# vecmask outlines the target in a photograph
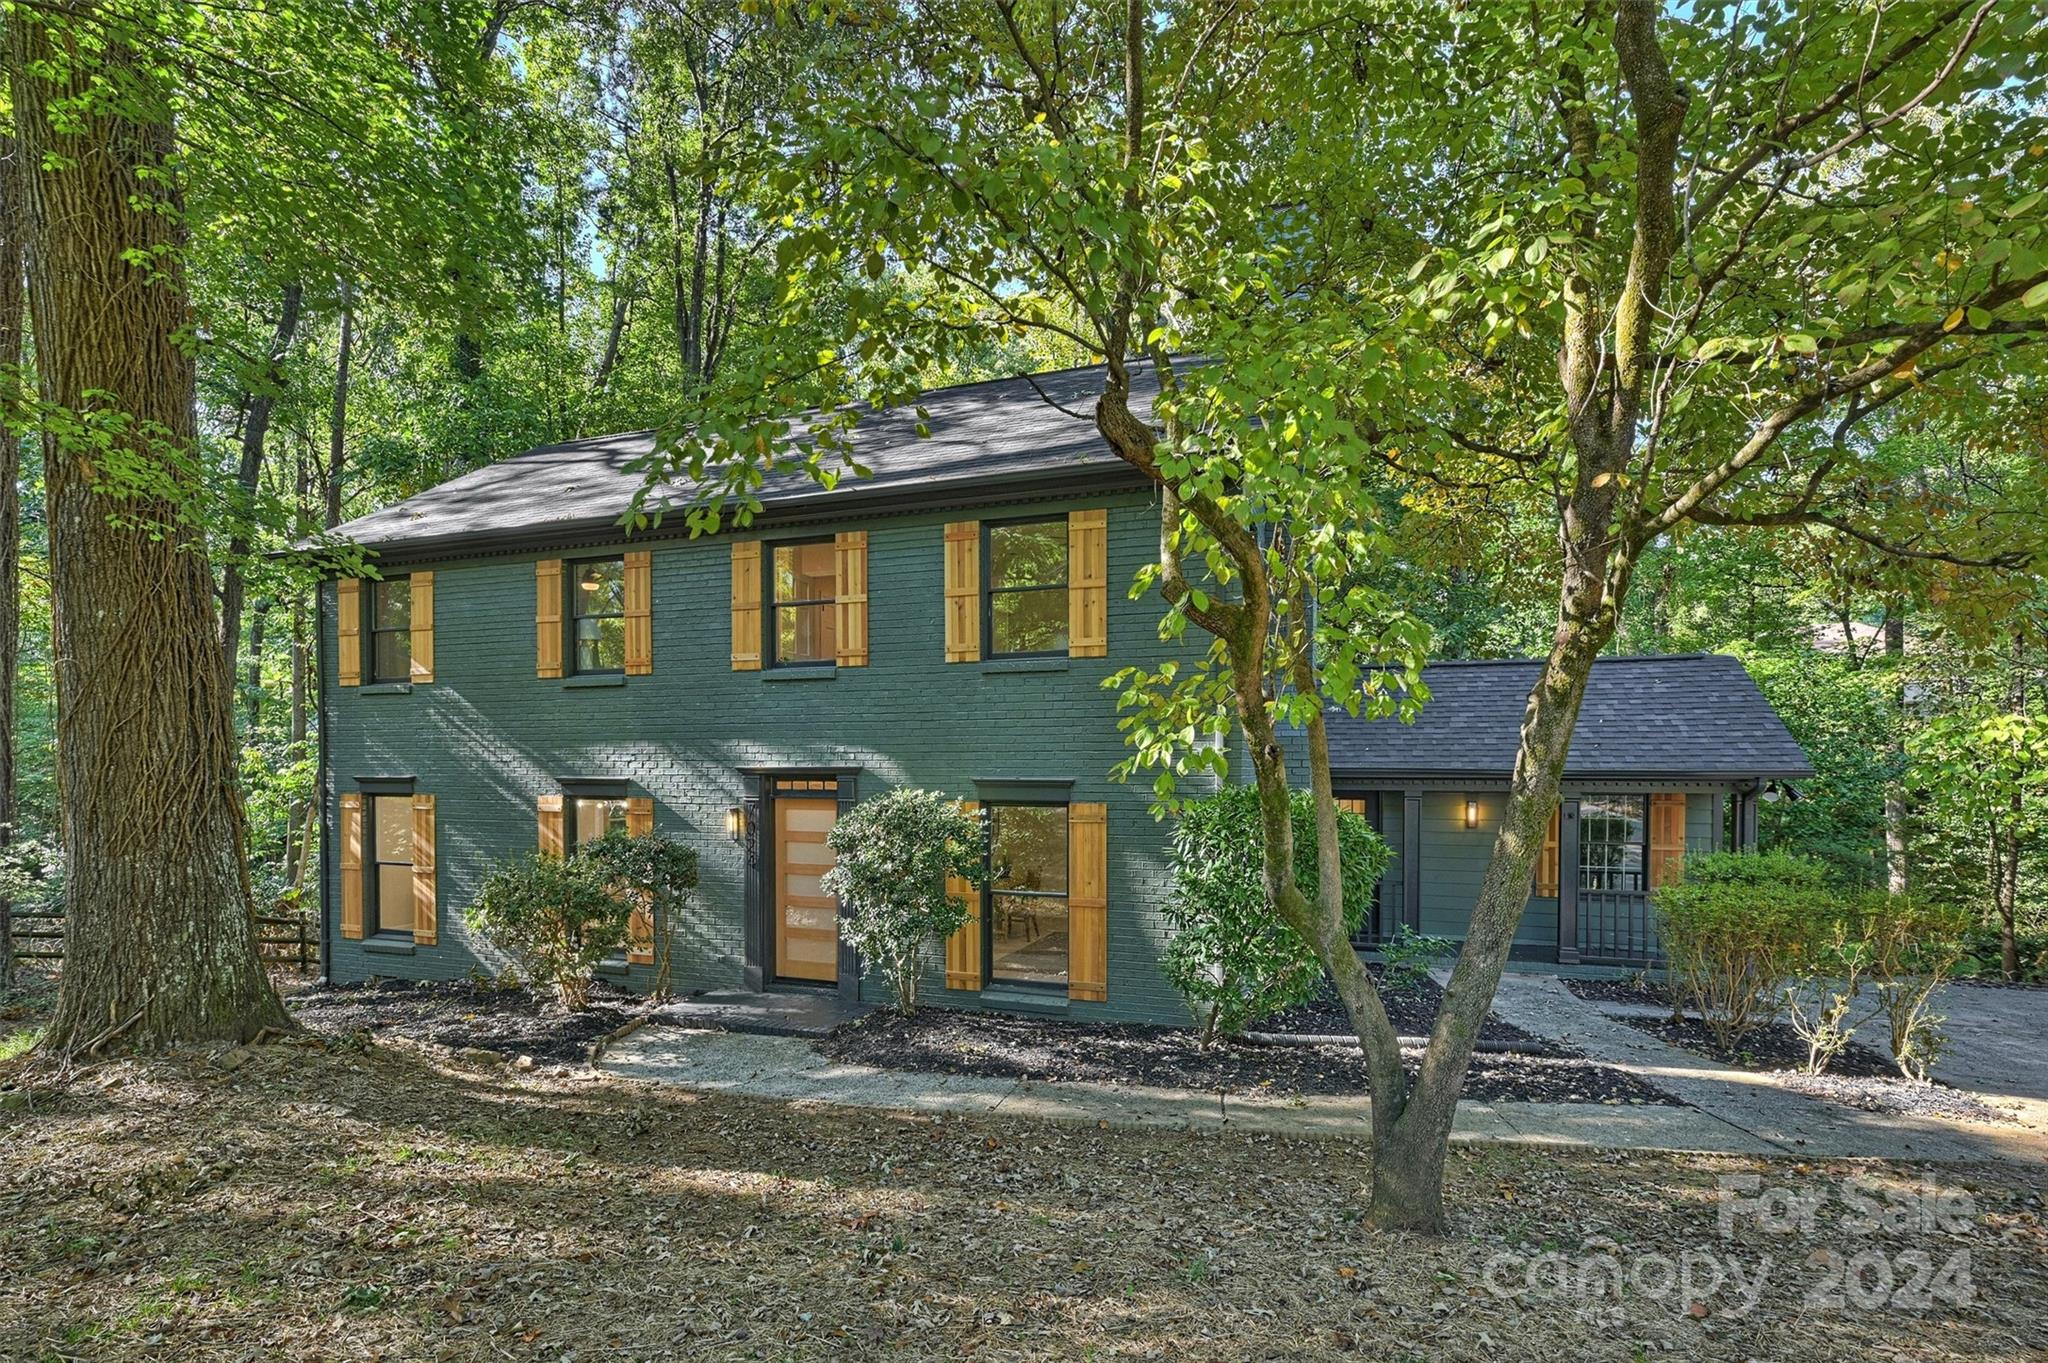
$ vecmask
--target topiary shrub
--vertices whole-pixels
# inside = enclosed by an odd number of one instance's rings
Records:
[[[652,996],[659,1001],[670,996],[669,981],[676,927],[699,881],[699,855],[694,849],[652,832],[634,836],[614,831],[577,850],[577,858],[590,860],[603,869],[615,893],[624,891],[630,908],[645,912],[653,959]]]
[[[838,862],[822,877],[822,888],[840,899],[839,931],[892,985],[898,1010],[906,1016],[915,1010],[924,946],[956,931],[967,921],[967,907],[946,892],[949,877],[979,884],[984,880],[985,824],[982,815],[964,810],[952,798],[926,790],[902,789],[860,802],[838,820],[826,839]]]
[[[1841,901],[1828,885],[1829,869],[1821,862],[1776,852],[1698,854],[1685,859],[1681,880],[1651,893],[1677,1001],[1689,999],[1724,1051],[1732,1050],[1746,1034],[1773,1020],[1782,1003],[1786,984],[1797,966],[1841,910]]]
[[[592,857],[565,858],[538,851],[500,865],[486,877],[464,916],[472,932],[513,959],[530,985],[551,988],[564,1008],[581,1009],[588,1004],[592,968],[627,945],[631,904],[615,890],[613,872]]]
[[[1180,814],[1172,839],[1174,889],[1164,908],[1171,935],[1162,960],[1166,976],[1188,1002],[1204,1046],[1310,997],[1325,973],[1312,945],[1281,920],[1266,895],[1263,878],[1263,829],[1256,788],[1232,787],[1187,805]],[[1362,817],[1338,812],[1339,849],[1344,878],[1344,924],[1347,935],[1354,933],[1372,903],[1373,889],[1392,853]],[[1308,792],[1294,792],[1291,811],[1298,885],[1312,900],[1318,892],[1314,804]]]

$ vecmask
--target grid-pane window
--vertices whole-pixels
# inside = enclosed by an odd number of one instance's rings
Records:
[[[834,542],[824,540],[773,546],[770,580],[774,665],[834,662],[836,656],[835,605],[837,588]]]
[[[570,851],[597,841],[609,833],[625,831],[627,802],[624,798],[579,798],[570,801],[568,827]]]
[[[371,868],[374,884],[374,931],[410,934],[414,928],[413,845],[412,798],[408,795],[370,795]]]
[[[1064,986],[1068,979],[1068,811],[1064,805],[995,805],[990,807],[990,880],[987,895],[988,974],[992,980]]]
[[[625,576],[623,558],[578,562],[572,566],[571,599],[571,624],[575,671],[579,673],[623,672],[625,647]]]
[[[988,627],[991,656],[1066,653],[1068,646],[1068,530],[1065,518],[1051,520],[988,524],[986,552]]]
[[[369,583],[368,599],[371,672],[372,682],[401,682],[409,679],[411,671],[411,585],[409,577],[399,576]]]
[[[1647,817],[1647,797],[1631,795],[1583,796],[1580,801],[1580,886],[1587,891],[1642,892],[1645,888]]]

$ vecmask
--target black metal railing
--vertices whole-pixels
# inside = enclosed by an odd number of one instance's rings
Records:
[[[1662,962],[1663,954],[1647,893],[1581,889],[1578,894],[1578,950],[1581,961],[1588,964],[1649,965]]]

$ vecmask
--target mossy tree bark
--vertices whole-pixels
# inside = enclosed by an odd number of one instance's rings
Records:
[[[257,957],[236,772],[230,677],[218,636],[203,535],[193,519],[197,493],[195,367],[184,336],[190,321],[181,265],[182,223],[169,161],[174,146],[168,112],[151,99],[148,73],[123,41],[122,18],[89,0],[13,9],[6,32],[26,224],[29,295],[39,377],[56,646],[58,780],[67,863],[65,965],[56,1012],[42,1047],[60,1056],[108,1044],[138,1050],[204,1040],[246,1041],[264,1028],[289,1025]]]
[[[20,166],[14,139],[0,130],[0,409],[10,424],[0,431],[0,849],[14,841],[16,795],[14,694],[19,661],[20,443],[13,426],[22,390],[19,368],[23,353],[25,306],[19,192],[14,179]],[[13,987],[15,967],[10,903],[0,898],[0,993]]]

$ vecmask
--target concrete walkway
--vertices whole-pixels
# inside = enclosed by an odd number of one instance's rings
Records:
[[[1862,1111],[1811,1097],[1784,1086],[1768,1075],[1733,1069],[1667,1044],[1571,994],[1560,978],[1535,973],[1504,976],[1492,1010],[1503,1020],[1539,1036],[1575,1046],[1594,1059],[1644,1077],[1711,1120],[1772,1153],[1840,1157],[1874,1157],[1945,1161],[1995,1159],[2048,1163],[2048,1125],[2037,1125],[2023,1109],[2012,1126]]]
[[[897,1071],[829,1061],[803,1039],[649,1025],[614,1044],[598,1065],[621,1078],[673,1083],[700,1090],[821,1104],[912,1112],[1010,1117],[1169,1130],[1237,1130],[1361,1139],[1369,1136],[1369,1103],[1362,1097],[1252,1097],[1139,1087],[1001,1079]],[[1453,1140],[1768,1155],[1790,1152],[1961,1160],[2003,1156],[2005,1152],[1939,1142],[1929,1133],[1902,1145],[1895,1130],[1869,1125],[1831,1133],[1826,1148],[1803,1146],[1782,1126],[1751,1116],[1755,1131],[1721,1111],[1676,1107],[1466,1101],[1460,1106]]]

